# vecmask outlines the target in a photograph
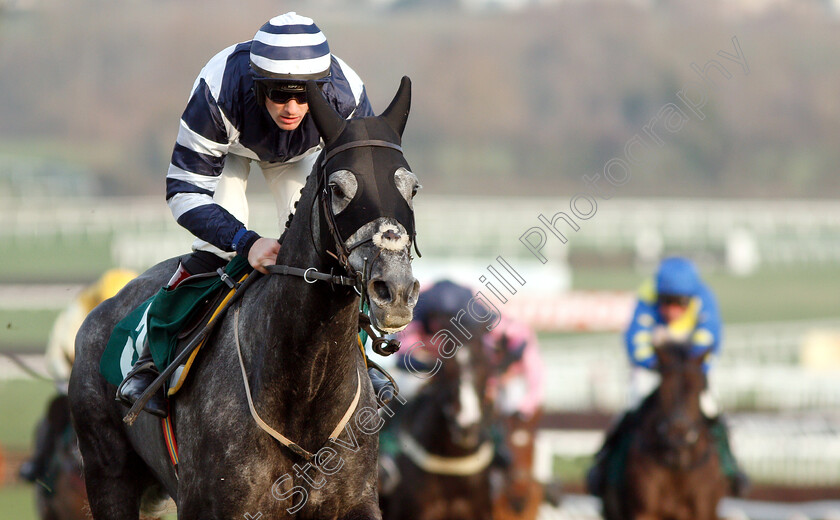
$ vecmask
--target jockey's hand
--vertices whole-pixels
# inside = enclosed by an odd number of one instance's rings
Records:
[[[667,328],[662,326],[658,326],[653,329],[652,334],[652,338],[651,342],[654,348],[658,348],[662,347],[672,339],[670,334]]]
[[[275,238],[260,237],[253,245],[248,253],[248,261],[251,266],[258,271],[264,274],[269,274],[264,266],[274,265],[281,246]]]

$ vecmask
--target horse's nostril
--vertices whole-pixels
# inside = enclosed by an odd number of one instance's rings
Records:
[[[373,281],[371,285],[372,292],[377,299],[381,301],[392,301],[391,293],[386,282],[382,281]]]
[[[415,305],[418,299],[420,290],[420,286],[419,281],[415,279],[409,292],[408,301],[409,305]]]

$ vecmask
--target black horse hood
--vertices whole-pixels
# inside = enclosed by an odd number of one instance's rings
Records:
[[[401,86],[390,106],[379,116],[344,120],[317,94],[310,101],[310,108],[316,124],[322,132],[326,145],[322,161],[324,174],[327,179],[332,172],[343,170],[352,172],[358,183],[357,191],[347,208],[335,217],[336,226],[341,238],[345,240],[370,221],[371,214],[394,218],[402,225],[413,241],[415,236],[413,211],[396,186],[394,173],[401,168],[411,170],[401,151],[401,134],[407,118],[410,99],[410,82],[404,77]],[[388,172],[388,175],[374,175],[377,171]]]

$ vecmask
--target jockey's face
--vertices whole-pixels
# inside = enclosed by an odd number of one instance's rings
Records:
[[[679,319],[685,314],[690,303],[690,297],[674,296],[664,296],[659,299],[658,304],[659,311],[665,322],[670,323]]]
[[[296,129],[302,121],[308,110],[308,103],[299,103],[297,99],[292,98],[284,103],[275,103],[266,96],[265,104],[268,111],[274,121],[280,129],[290,131]]]

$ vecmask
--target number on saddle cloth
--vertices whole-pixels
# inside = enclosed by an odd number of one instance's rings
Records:
[[[118,386],[132,368],[144,346],[144,342],[148,341],[154,362],[158,370],[164,370],[176,356],[179,344],[193,332],[210,316],[210,311],[216,309],[220,294],[226,294],[229,287],[219,275],[200,275],[187,278],[173,290],[162,288],[154,295],[140,305],[119,322],[112,333],[100,362],[100,372],[110,384]],[[225,273],[234,280],[238,280],[252,269],[245,258],[236,256],[225,268]],[[206,305],[214,301],[212,307]]]

